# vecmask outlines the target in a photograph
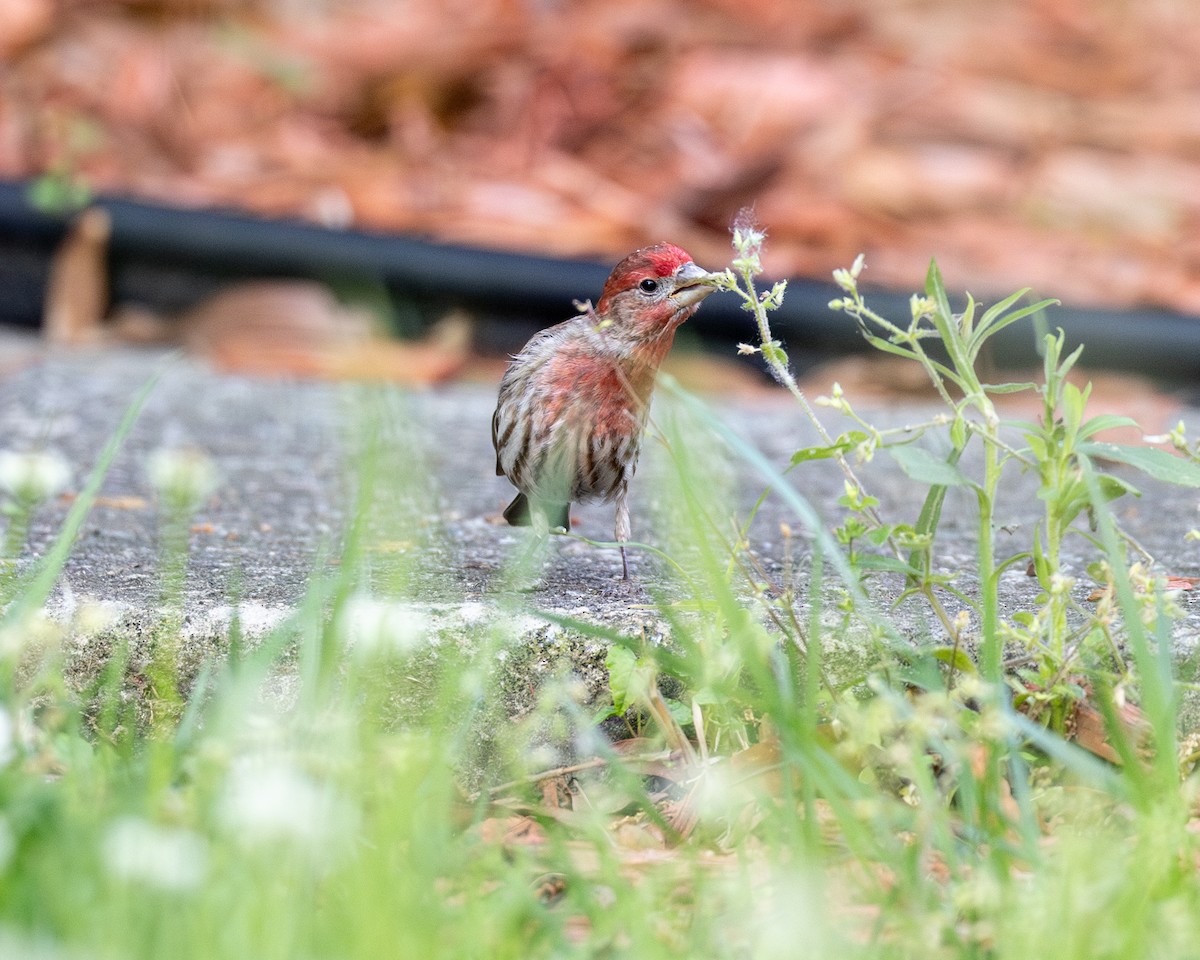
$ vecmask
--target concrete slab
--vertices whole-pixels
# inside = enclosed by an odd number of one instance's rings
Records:
[[[219,484],[194,517],[183,606],[185,626],[201,650],[219,650],[236,599],[248,634],[269,630],[299,604],[315,575],[335,571],[362,486],[355,464],[375,445],[375,484],[364,541],[373,594],[394,597],[449,633],[472,630],[514,608],[505,563],[523,548],[525,533],[503,525],[498,516],[512,490],[495,474],[489,431],[495,386],[464,384],[417,392],[359,385],[261,380],[219,374],[189,359],[129,347],[51,352],[30,338],[8,333],[0,341],[0,447],[16,450],[44,449],[60,453],[71,467],[69,493],[79,490],[137,390],[159,371],[160,381],[114,463],[54,593],[49,609],[65,619],[92,601],[118,613],[123,629],[148,634],[161,615],[160,552],[161,512],[145,466],[155,450],[193,447],[206,452],[218,469]],[[536,588],[521,594],[517,606],[549,609],[628,632],[665,633],[654,600],[686,598],[663,574],[663,559],[635,550],[636,581],[623,584],[616,551],[556,537]],[[1145,496],[1122,504],[1118,512],[1132,533],[1176,575],[1200,574],[1200,548],[1183,537],[1197,522],[1197,492],[1145,481],[1130,474]],[[699,497],[749,514],[766,482],[700,424],[687,424],[664,397],[653,415],[658,428],[700,465]],[[665,445],[650,440],[634,488],[634,538],[686,558],[690,547],[680,517],[681,492]],[[705,401],[732,429],[782,469],[795,449],[816,443],[816,436],[789,398]],[[766,581],[782,586],[793,568],[802,582],[808,536],[794,512],[779,497],[767,497],[749,529],[748,540]],[[603,644],[526,617],[527,667],[546,674],[566,658],[596,694],[602,681]],[[973,496],[952,489],[941,531],[938,563],[948,572],[962,573],[960,587],[970,593],[975,529]],[[879,457],[861,471],[886,516],[913,521],[926,491],[906,478],[889,457]],[[1015,474],[1000,511],[1002,552],[1021,548],[1041,510],[1033,477]],[[826,518],[840,517],[841,474],[827,461],[803,464],[789,478]],[[37,511],[23,563],[45,554],[70,506],[69,494]],[[612,507],[597,504],[578,509],[576,534],[599,540],[611,539]],[[919,404],[859,411],[883,428],[921,422],[937,411]],[[1007,572],[1001,589],[1009,606],[1030,599],[1036,588],[1021,567]],[[1200,635],[1200,606],[1187,593],[1180,598],[1190,615],[1177,626],[1176,645],[1189,649]],[[1080,542],[1067,556],[1081,597],[1091,589],[1084,570],[1088,557]],[[915,635],[925,629],[923,614],[907,607],[900,620]],[[869,589],[883,603],[896,589],[883,580]],[[796,531],[789,560],[780,525]],[[733,522],[718,517],[722,536],[733,536]],[[846,429],[829,417],[829,430]]]

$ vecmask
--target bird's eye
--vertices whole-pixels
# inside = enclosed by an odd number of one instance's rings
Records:
[[[657,280],[650,278],[644,278],[639,284],[639,288],[643,293],[652,294],[656,292],[659,287],[659,283]]]

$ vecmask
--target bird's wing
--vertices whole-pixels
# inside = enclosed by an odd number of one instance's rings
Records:
[[[498,439],[499,431],[500,406],[498,405],[493,414],[492,421],[492,436],[493,446],[496,451],[496,476],[502,476],[503,472],[501,465]]]
[[[507,395],[514,390],[538,368],[552,359],[555,353],[555,345],[561,341],[566,328],[578,322],[579,318],[572,318],[537,332],[525,345],[520,352],[512,357],[500,384],[497,406],[492,419],[492,441],[497,454],[496,472],[498,476],[504,475],[500,460],[499,439],[507,425],[501,422],[502,413],[505,409]]]

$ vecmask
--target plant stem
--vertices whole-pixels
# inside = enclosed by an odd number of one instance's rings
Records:
[[[789,391],[799,404],[826,447],[835,447],[834,440],[818,417],[786,364],[772,351],[764,351],[763,356],[776,379]],[[740,272],[745,289],[739,292],[754,314],[761,344],[774,344],[767,311],[757,291],[752,270],[747,267]],[[918,589],[949,636],[957,636],[952,619],[928,582]],[[864,486],[840,449],[833,457],[843,474],[864,501],[868,495]],[[883,519],[874,507],[866,505],[862,511],[878,527],[884,527]],[[886,543],[896,559],[904,561],[903,552],[890,534]],[[929,369],[931,378],[949,405],[954,406],[934,370]],[[858,300],[862,310],[868,309]]]
[[[1002,678],[1002,648],[998,627],[998,579],[995,563],[995,542],[994,503],[1001,473],[996,443],[985,442],[983,447],[985,460],[985,476],[983,488],[978,492],[979,512],[979,541],[978,546],[982,628],[980,668],[983,679],[998,684]],[[989,424],[989,434],[995,432],[995,427]]]
[[[763,355],[773,375],[794,397],[817,432],[823,444],[828,447],[834,447],[834,440],[818,417],[786,364],[771,352],[764,352]],[[752,271],[745,269],[741,274],[745,286],[744,299],[752,308],[757,324],[761,343],[765,345],[774,343],[767,312],[757,292]],[[867,497],[866,490],[841,451],[833,456],[844,475],[862,497]],[[882,519],[873,508],[867,508],[867,513],[873,522],[882,526]]]

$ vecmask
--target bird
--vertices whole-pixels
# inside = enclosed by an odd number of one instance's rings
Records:
[[[595,307],[581,303],[579,315],[536,333],[518,354],[512,357],[502,379],[491,427],[497,475],[506,477],[519,491],[502,514],[510,525],[569,529],[571,502],[615,502],[615,539],[620,545],[623,580],[630,579],[626,547],[631,531],[627,496],[636,466],[657,372],[673,342],[676,331],[714,290],[712,274],[697,265],[689,253],[673,243],[664,242],[636,250],[617,263],[607,279]]]

